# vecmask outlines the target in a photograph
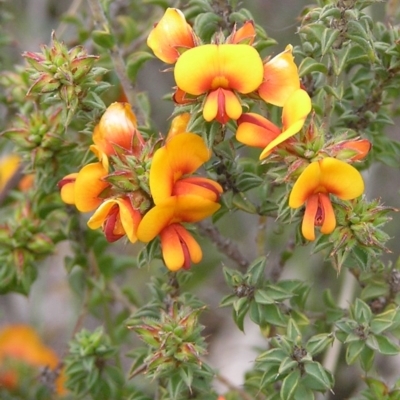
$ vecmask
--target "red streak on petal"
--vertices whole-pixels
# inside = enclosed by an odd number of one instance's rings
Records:
[[[188,247],[186,243],[181,236],[177,230],[175,230],[175,231],[178,236],[182,249],[184,257],[184,263],[182,267],[183,269],[188,270],[190,269],[191,264],[191,260],[190,253]]]
[[[60,190],[63,186],[73,182],[76,180],[76,177],[72,178],[64,178],[60,180],[57,184],[58,188],[60,188]]]
[[[110,210],[108,215],[103,225],[103,230],[107,241],[111,243],[116,241],[120,239],[123,235],[114,233],[115,226],[117,222],[117,220],[119,216],[119,207],[116,203]]]
[[[230,118],[229,117],[226,112],[225,105],[225,97],[223,89],[219,88],[217,89],[218,93],[218,110],[216,118],[217,121],[224,125],[228,122]]]

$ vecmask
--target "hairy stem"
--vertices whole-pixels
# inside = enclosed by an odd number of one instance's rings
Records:
[[[353,300],[356,288],[357,288],[357,281],[351,273],[346,269],[344,272],[341,284],[342,284],[338,300],[338,307],[343,308],[347,308],[349,303]],[[338,364],[338,362],[342,347],[342,343],[336,339],[335,339],[332,346],[327,350],[322,361],[322,365],[334,375]],[[325,396],[326,400],[329,398],[329,391]]]
[[[241,253],[236,244],[233,243],[230,239],[223,237],[217,228],[213,225],[202,222],[198,224],[199,231],[205,236],[209,237],[210,239],[222,253],[235,262],[236,262],[241,270],[246,271],[250,263],[248,259]]]
[[[136,103],[136,99],[132,84],[128,77],[126,73],[126,69],[125,64],[121,51],[118,46],[114,45],[109,51],[111,59],[112,60],[115,72],[119,80],[123,90],[131,105],[134,106]],[[102,7],[99,0],[88,0],[93,16],[95,23],[99,29],[104,30],[112,34],[113,34],[111,25],[109,23]]]

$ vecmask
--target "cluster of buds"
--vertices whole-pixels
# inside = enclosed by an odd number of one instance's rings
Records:
[[[48,164],[49,160],[55,159],[55,155],[62,151],[63,152],[67,151],[69,147],[64,137],[64,127],[61,122],[60,116],[61,108],[55,109],[48,109],[49,112],[34,110],[29,117],[20,115],[14,126],[3,132],[4,136],[13,142],[20,149],[27,161],[34,167],[42,167]]]
[[[94,68],[94,64],[99,57],[94,55],[89,55],[85,49],[81,46],[77,46],[69,50],[64,44],[56,39],[53,31],[52,36],[52,43],[51,48],[43,44],[41,53],[33,52],[25,52],[23,55],[31,67],[30,71],[30,76],[33,82],[28,91],[28,95],[33,94],[37,94],[56,93],[59,99],[65,103],[66,108],[71,110],[71,117],[76,110],[79,103],[86,95],[89,88],[93,88],[100,85],[97,78],[106,72],[103,68]]]
[[[68,97],[68,87],[75,87],[83,83],[91,71],[95,61],[98,59],[98,56],[88,55],[85,49],[81,46],[77,46],[69,50],[64,44],[56,39],[53,31],[52,36],[52,45],[50,48],[44,44],[42,47],[42,53],[24,52],[23,55],[35,72],[31,76],[34,81],[29,90],[28,94],[33,93],[45,93],[54,92],[60,89],[60,97],[67,101]]]
[[[170,314],[162,312],[160,320],[147,319],[138,324],[127,327],[133,330],[140,336],[143,341],[151,347],[153,351],[144,361],[145,372],[151,376],[164,377],[169,377],[171,373],[177,369],[181,370],[183,366],[189,365],[197,367],[201,366],[201,361],[200,357],[206,353],[204,341],[201,335],[202,326],[198,324],[198,317],[203,308],[192,310],[183,309],[179,310],[173,307]],[[142,366],[137,370],[142,371]]]
[[[46,222],[42,219],[36,216],[29,203],[24,203],[19,205],[10,222],[3,222],[0,226],[0,257],[3,264],[0,291],[16,290],[23,293],[28,292],[29,288],[35,277],[35,270],[34,265],[36,260],[47,256],[53,253],[54,249],[54,243],[51,237],[47,233]]]
[[[160,237],[163,256],[166,266],[173,271],[190,267],[191,262],[198,263],[202,257],[201,248],[181,223],[193,223],[209,216],[219,208],[218,200],[222,190],[219,184],[207,178],[190,176],[194,172],[205,162],[209,160],[211,153],[200,136],[186,131],[188,115],[180,115],[173,121],[171,129],[164,145],[156,149],[159,143],[153,144],[150,140],[146,142],[137,127],[136,117],[127,103],[113,103],[107,109],[93,133],[93,144],[90,148],[99,161],[84,166],[79,172],[68,175],[59,182],[62,200],[68,204],[74,204],[80,212],[95,211],[87,223],[91,229],[102,228],[107,240],[113,242],[125,236],[133,243],[139,240],[146,243],[158,236]]]

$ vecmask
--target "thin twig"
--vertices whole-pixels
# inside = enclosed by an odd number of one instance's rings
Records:
[[[203,235],[208,236],[211,240],[221,252],[231,259],[237,263],[241,270],[245,271],[250,264],[249,260],[241,253],[236,244],[233,243],[230,239],[223,237],[219,231],[215,226],[205,222],[198,223],[199,230]]]
[[[81,5],[83,0],[73,0],[69,8],[64,15],[69,16],[73,16],[77,15],[77,13]],[[61,37],[65,31],[68,25],[66,22],[61,22],[55,32],[55,36],[58,38],[62,38]]]
[[[115,72],[119,80],[123,90],[129,102],[133,106],[135,107],[136,99],[132,84],[126,73],[126,69],[125,64],[121,51],[118,46],[114,45],[109,51],[111,59],[112,60]],[[99,0],[88,0],[89,5],[91,9],[95,23],[99,29],[104,30],[108,32],[113,36],[112,28],[107,19]]]
[[[116,283],[112,281],[111,281],[107,283],[107,286],[111,293],[114,299],[115,300],[119,302],[131,313],[133,313],[137,311],[137,309],[129,300],[124,294]]]

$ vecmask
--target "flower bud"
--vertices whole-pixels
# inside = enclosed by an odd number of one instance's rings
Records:
[[[108,156],[115,155],[118,149],[122,149],[135,156],[139,156],[144,146],[144,140],[137,128],[137,122],[135,114],[132,112],[131,107],[128,103],[118,103],[116,102],[111,104],[103,115],[99,123],[96,127],[93,133],[93,141],[98,148]]]

